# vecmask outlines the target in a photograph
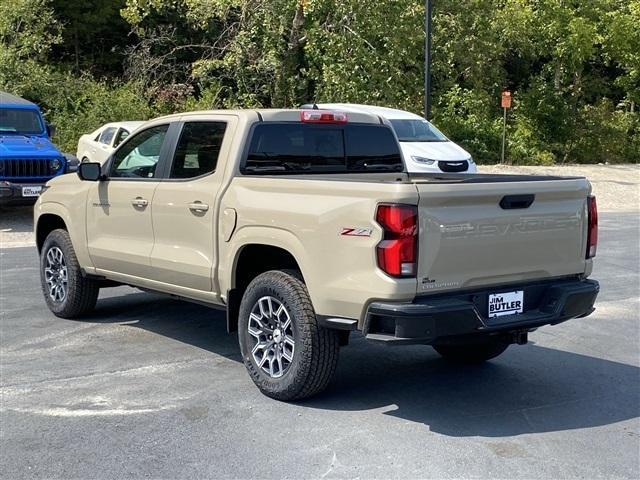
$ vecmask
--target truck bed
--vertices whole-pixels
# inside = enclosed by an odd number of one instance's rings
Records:
[[[514,284],[550,278],[576,277],[590,274],[591,260],[585,258],[587,220],[587,198],[592,190],[589,182],[583,177],[489,174],[411,174],[403,172],[320,174],[287,174],[259,175],[279,180],[295,179],[310,186],[307,181],[323,183],[322,192],[332,191],[331,183],[354,183],[354,191],[369,191],[365,184],[380,184],[379,192],[388,191],[392,184],[407,198],[402,203],[418,205],[419,226],[416,296],[455,290]],[[370,209],[370,219],[360,218],[357,226],[373,220],[374,209]],[[349,190],[346,185],[340,185],[339,191]],[[280,184],[283,190],[289,190],[285,182]],[[381,193],[379,202],[386,198]]]

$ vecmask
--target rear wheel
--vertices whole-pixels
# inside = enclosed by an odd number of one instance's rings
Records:
[[[339,332],[318,326],[316,318],[306,286],[295,272],[269,271],[258,276],[251,282],[243,296],[239,313],[239,341],[244,363],[252,379],[261,392],[270,397],[284,401],[300,399],[317,394],[327,387],[336,369],[339,351]]]
[[[433,347],[441,356],[448,360],[459,363],[474,364],[481,363],[496,357],[504,352],[510,344],[501,339],[488,339],[479,343],[452,345],[441,345]]]
[[[99,291],[99,287],[96,281],[84,277],[74,251],[68,232],[62,228],[51,231],[45,240],[41,251],[40,268],[42,290],[48,307],[56,316],[64,318],[74,318],[90,312],[95,307]]]

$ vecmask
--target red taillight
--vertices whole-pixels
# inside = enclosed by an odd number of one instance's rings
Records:
[[[301,121],[305,123],[314,123],[337,124],[344,124],[348,121],[346,113],[321,110],[301,110],[300,115]]]
[[[596,197],[594,196],[589,196],[587,201],[588,205],[588,220],[587,243],[587,247],[586,258],[593,258],[596,254],[598,238],[598,217]]]
[[[383,240],[377,246],[377,259],[379,268],[389,275],[397,277],[415,277],[417,269],[417,247],[418,234],[417,221],[418,215],[417,206],[395,204],[391,205],[379,205],[376,214],[376,221],[384,230]]]

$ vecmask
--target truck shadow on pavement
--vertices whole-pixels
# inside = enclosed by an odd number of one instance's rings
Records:
[[[431,431],[450,436],[472,436],[499,437],[587,428],[612,424],[640,416],[640,368],[622,363],[545,347],[531,343],[525,346],[512,346],[499,358],[479,366],[458,366],[445,362],[428,346],[390,347],[372,344],[359,335],[352,335],[350,345],[341,350],[337,373],[329,389],[319,396],[299,402],[299,406],[313,409],[358,412],[372,411],[428,426]],[[237,342],[237,336],[226,334],[225,313],[158,295],[136,293],[124,296],[101,299],[96,313],[86,320],[93,322],[125,322],[133,318],[137,319],[131,326],[171,338],[238,362],[238,375],[245,375]],[[636,435],[630,428],[627,435]]]
[[[99,299],[95,312],[81,320],[96,323],[121,323],[185,343],[230,359],[242,363],[236,334],[228,334],[226,330],[226,318],[224,312],[203,306],[174,299],[165,295],[150,293],[137,292],[124,295]]]
[[[482,365],[470,366],[453,365],[442,359],[429,347],[410,347],[394,351],[393,347],[371,346],[361,337],[352,344],[351,350],[344,350],[333,387],[321,398],[308,400],[307,406],[320,409],[358,411],[384,408],[384,414],[427,425],[433,432],[456,437],[467,436],[501,437],[525,434],[587,428],[611,424],[640,416],[640,368],[630,365],[536,345],[512,346],[500,357]]]

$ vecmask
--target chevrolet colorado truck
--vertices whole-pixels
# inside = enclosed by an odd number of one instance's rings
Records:
[[[431,344],[443,357],[459,362],[481,362],[500,355],[511,343],[524,344],[530,331],[590,314],[600,286],[589,278],[597,244],[597,209],[589,182],[585,178],[466,174],[407,174],[398,143],[390,125],[376,115],[319,110],[242,110],[198,112],[162,117],[146,123],[119,146],[105,164],[81,162],[77,176],[66,175],[50,181],[35,205],[35,232],[40,259],[41,282],[46,303],[54,314],[67,319],[87,314],[95,307],[100,288],[122,283],[227,310],[227,330],[237,331],[243,361],[254,383],[265,395],[285,401],[307,397],[324,390],[335,372],[340,346],[347,344],[350,332],[358,329],[368,340],[390,345]]]
[[[0,91],[0,205],[19,204],[33,204],[40,193],[44,184],[52,178],[67,172],[78,165],[74,156],[61,153],[50,140],[55,128],[45,121],[38,106],[22,98]]]

